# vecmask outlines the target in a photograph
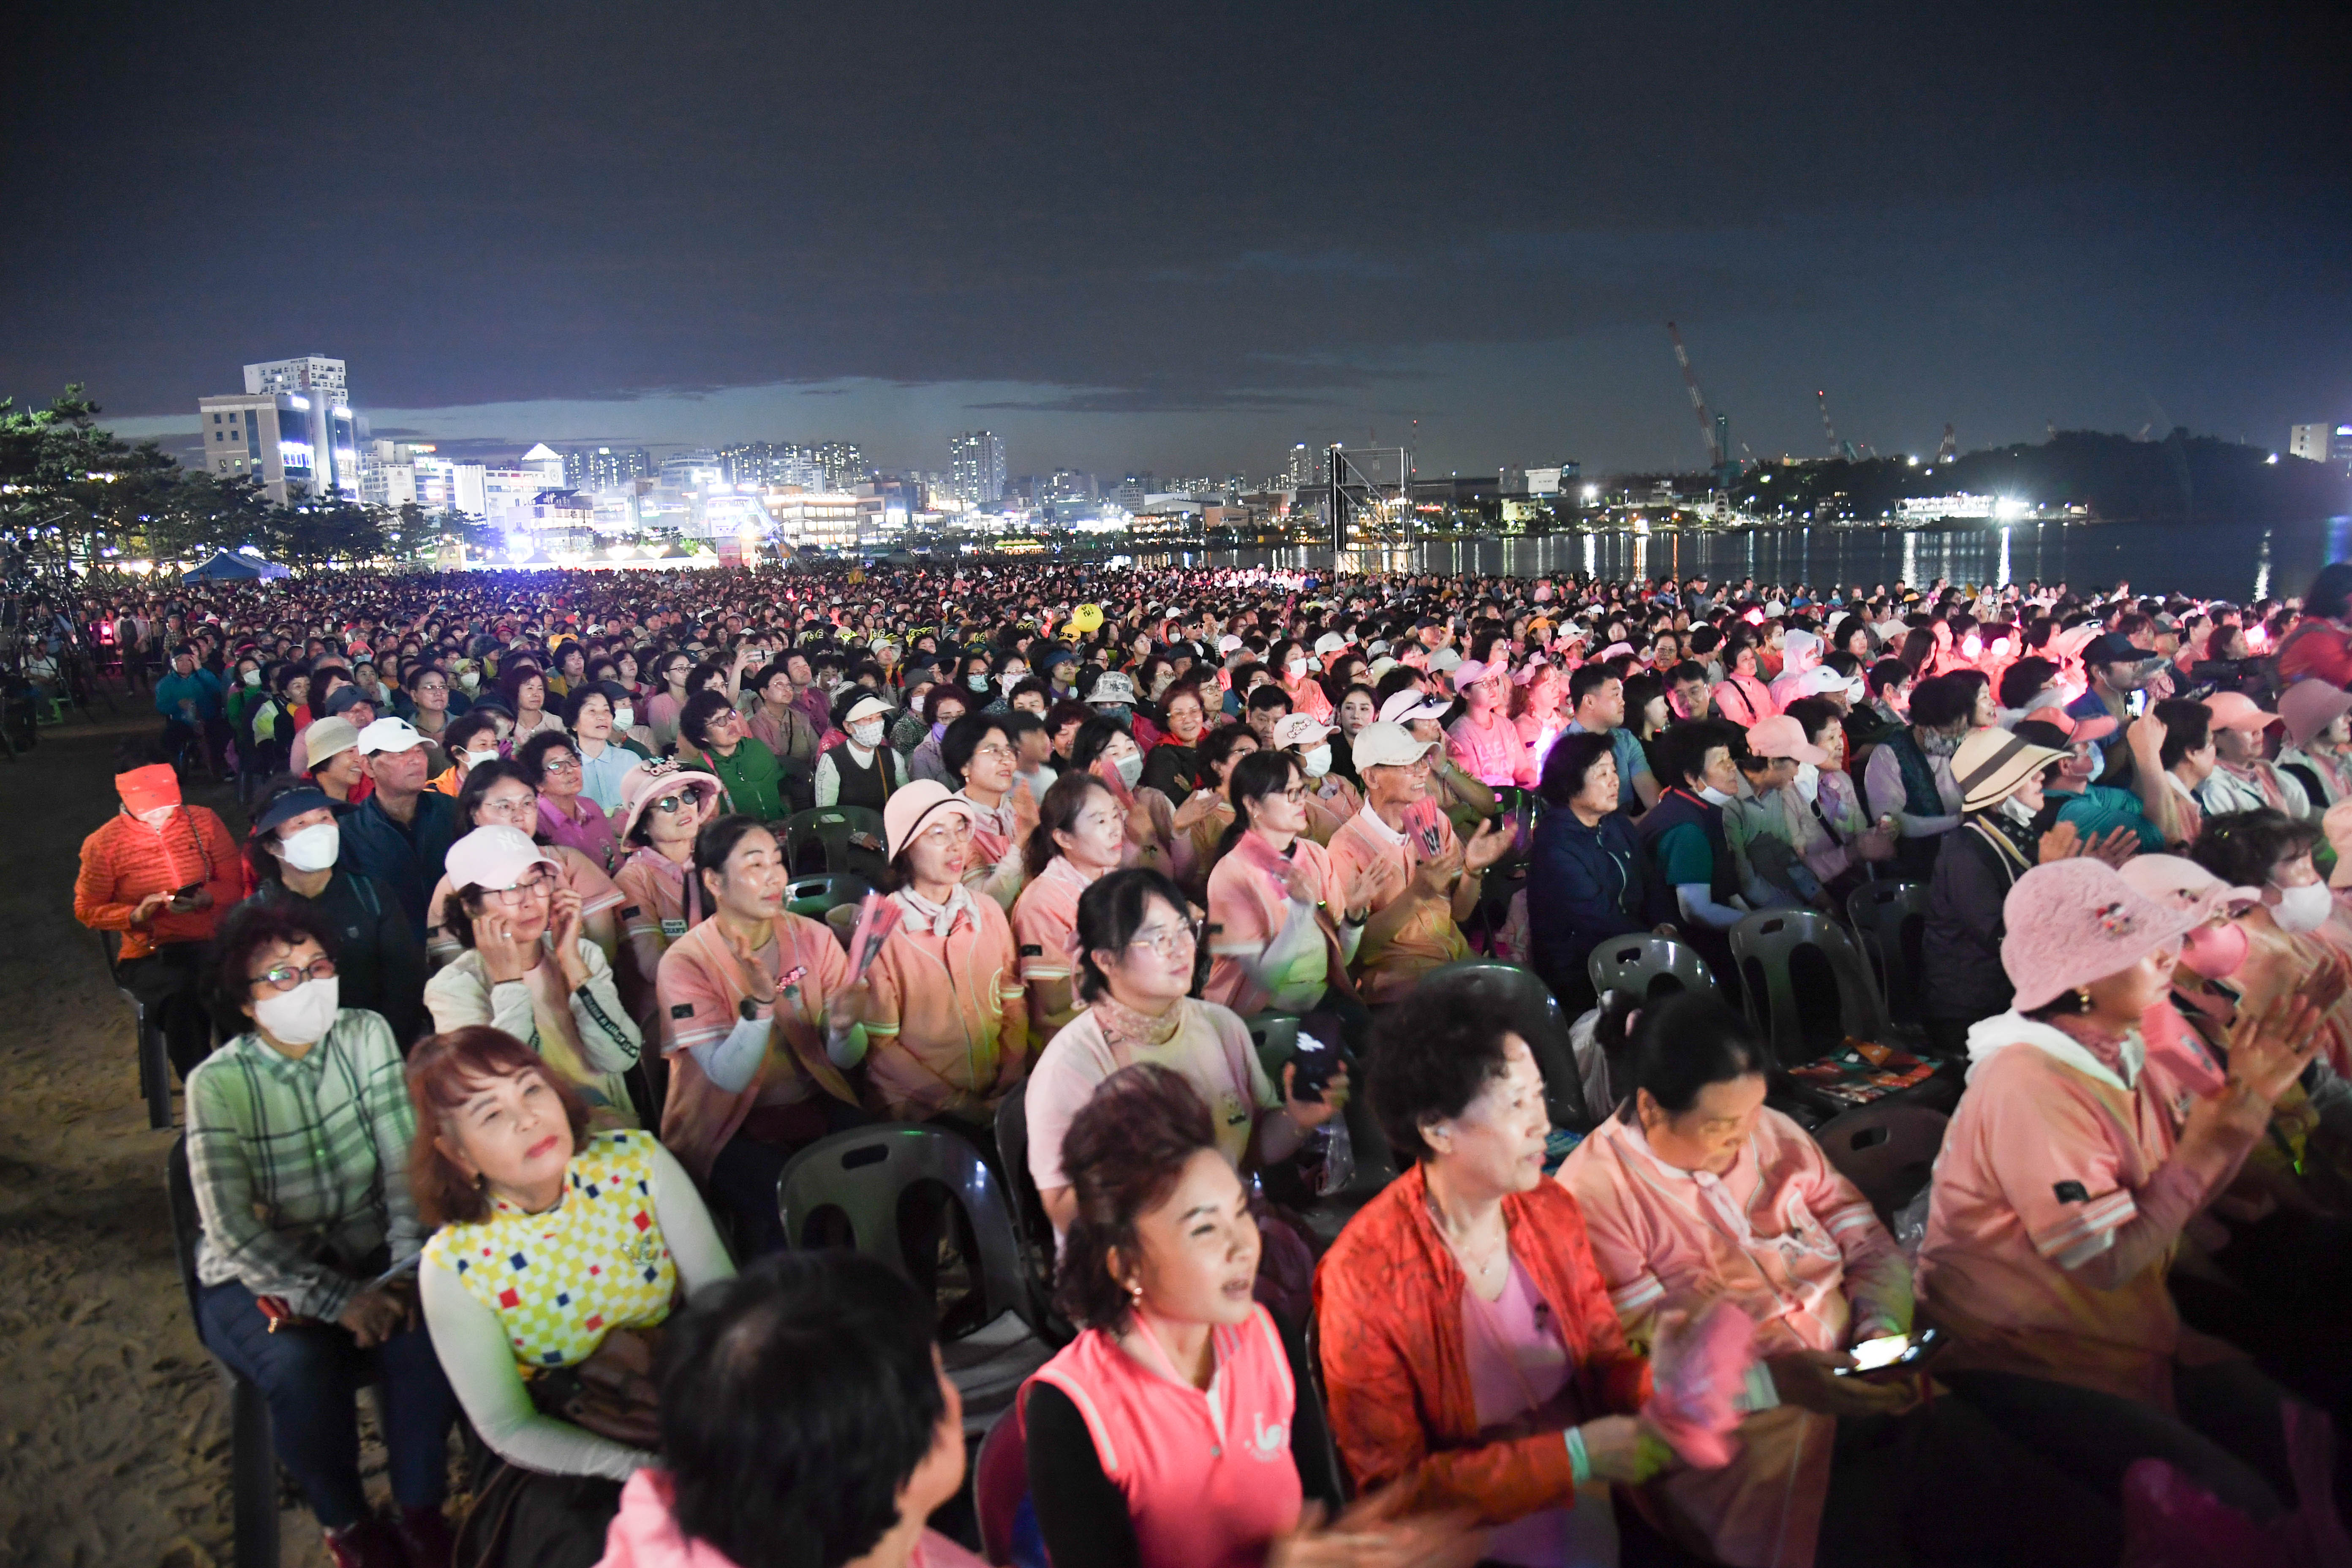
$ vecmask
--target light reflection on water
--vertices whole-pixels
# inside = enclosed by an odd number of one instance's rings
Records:
[[[1717,582],[1751,576],[1764,584],[1832,585],[1924,583],[1940,578],[1956,583],[2066,582],[2078,590],[2128,580],[2138,590],[2245,601],[2272,595],[2299,595],[2320,564],[2352,556],[2352,516],[2293,524],[2021,524],[2011,527],[1925,531],[1789,528],[1727,532],[1631,531],[1447,539],[1426,542],[1413,549],[1349,552],[1349,569],[1528,576],[1579,573],[1606,580],[1703,574]],[[1309,573],[1331,567],[1328,548],[1181,552],[1138,557],[1142,564],[1254,566]]]

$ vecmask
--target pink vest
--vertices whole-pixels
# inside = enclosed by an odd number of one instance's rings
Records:
[[[1105,1474],[1125,1497],[1135,1529],[1141,1568],[1258,1568],[1271,1538],[1297,1524],[1304,1495],[1290,1451],[1290,1425],[1297,1400],[1290,1369],[1271,1317],[1258,1305],[1243,1325],[1213,1330],[1217,1373],[1205,1393],[1146,1368],[1101,1330],[1087,1330],[1035,1374],[1067,1395],[1085,1420]]]

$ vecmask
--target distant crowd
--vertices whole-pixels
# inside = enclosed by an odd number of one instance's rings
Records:
[[[35,605],[37,684],[119,674],[161,721],[118,761],[119,812],[83,843],[75,913],[102,932],[184,1083],[204,1342],[268,1398],[277,1446],[341,1563],[881,1564],[1166,1564],[2116,1563],[2155,1534],[2283,1555],[2155,1560],[2336,1563],[2332,1430],[2352,1379],[2352,563],[2326,567],[2300,600],[2240,605],[2114,590],[1115,571],[1027,563],[834,572],[317,577]],[[791,1232],[778,1190],[803,1149],[885,1122],[927,1127],[1011,1183],[1050,1352],[1004,1415],[1018,1467],[967,1479],[961,1396],[933,1347],[973,1331],[974,1218],[918,1188],[887,1268]],[[1850,973],[1759,961],[1765,929],[1879,956],[1905,1025],[1856,1039]],[[1874,1128],[1927,1127],[1933,1181],[1890,1195],[1856,1157],[1843,1106]],[[382,1383],[393,1511],[362,1490],[352,1394]],[[1911,911],[1893,957],[1855,911],[1876,900]],[[453,1515],[446,1444],[462,1413],[473,1471]],[[1831,1017],[1793,1057],[1785,1009]],[[1842,1059],[1860,1092],[1823,1102]]]

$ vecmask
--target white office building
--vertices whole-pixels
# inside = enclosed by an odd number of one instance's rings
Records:
[[[204,467],[216,477],[253,479],[272,504],[288,505],[337,491],[356,498],[361,490],[356,439],[349,408],[322,406],[321,399],[286,392],[260,392],[199,398],[200,436],[204,445]]]

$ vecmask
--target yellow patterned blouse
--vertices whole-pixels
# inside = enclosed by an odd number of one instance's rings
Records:
[[[677,1287],[677,1272],[656,1216],[653,1195],[652,1136],[641,1131],[595,1132],[567,1165],[567,1191],[555,1209],[534,1215],[498,1199],[488,1220],[446,1226],[425,1245],[425,1261],[454,1271],[471,1295],[499,1316],[520,1369],[526,1379],[540,1369],[578,1364],[591,1355],[612,1328],[647,1328],[667,1319]]]

